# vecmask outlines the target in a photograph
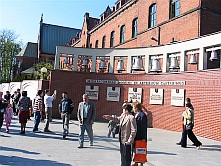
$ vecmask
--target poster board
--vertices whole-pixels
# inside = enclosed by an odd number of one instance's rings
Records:
[[[150,88],[150,104],[152,104],[163,105],[164,97],[164,89]]]
[[[21,82],[10,82],[10,85],[9,90],[12,95],[16,90],[17,92],[17,89],[21,89]]]
[[[128,102],[136,102],[137,101],[141,103],[142,101],[142,88],[129,88],[128,91]]]
[[[38,92],[38,88],[39,84],[38,85],[39,81],[37,80],[24,80],[21,85],[21,91],[27,91],[27,96],[30,97],[31,100],[33,101],[36,96],[37,92]]]
[[[98,100],[99,90],[99,86],[88,86],[88,84],[85,88],[85,93],[88,95],[89,99],[96,100]]]
[[[176,106],[184,106],[185,98],[185,90],[183,89],[171,89],[171,105]]]
[[[6,91],[9,91],[9,88],[10,84],[8,83],[2,83],[2,91],[4,96],[6,93]]]
[[[107,87],[107,101],[119,101],[120,99],[120,87]]]

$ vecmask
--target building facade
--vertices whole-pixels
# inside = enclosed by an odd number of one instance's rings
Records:
[[[77,41],[75,40],[71,45],[75,47],[100,48],[110,48],[114,47],[119,48],[148,47],[173,43],[179,41],[184,41],[202,36],[208,34],[216,32],[221,30],[221,4],[219,0],[207,1],[209,0],[134,0],[118,0],[112,8],[108,6],[104,13],[97,19],[90,17],[88,13],[85,14],[81,37]]]

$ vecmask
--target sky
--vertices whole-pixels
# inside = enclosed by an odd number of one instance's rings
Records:
[[[84,15],[87,11],[91,17],[99,18],[101,14],[105,11],[108,5],[112,8],[117,0],[0,0],[0,30],[6,29],[14,31],[16,35],[18,35],[17,41],[22,41],[24,46],[27,42],[33,42],[37,43],[37,39],[39,30],[39,23],[43,13],[43,22],[49,24],[81,29],[82,28]]]

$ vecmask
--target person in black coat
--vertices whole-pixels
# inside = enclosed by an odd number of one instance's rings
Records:
[[[134,103],[133,102],[133,107],[135,119],[136,119],[137,127],[137,131],[134,141],[133,148],[135,148],[135,141],[137,140],[141,140],[147,142],[147,118],[146,114],[142,111],[142,104],[138,102]],[[138,165],[143,166],[143,163],[133,163],[134,166]]]

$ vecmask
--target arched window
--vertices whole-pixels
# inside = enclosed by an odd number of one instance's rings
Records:
[[[105,48],[106,40],[106,36],[103,36],[102,41],[102,48]]]
[[[178,16],[180,13],[180,0],[170,0],[170,18],[172,18]]]
[[[132,22],[132,38],[136,37],[137,36],[138,28],[138,18],[135,18]]]
[[[112,31],[110,37],[110,47],[113,47],[114,45],[114,41],[115,31]]]
[[[95,44],[95,48],[98,48],[98,40],[96,40]]]
[[[156,26],[156,4],[152,4],[149,8],[149,21],[148,28],[150,28]]]
[[[120,44],[124,42],[125,40],[125,33],[126,29],[125,25],[122,25],[120,29]]]

